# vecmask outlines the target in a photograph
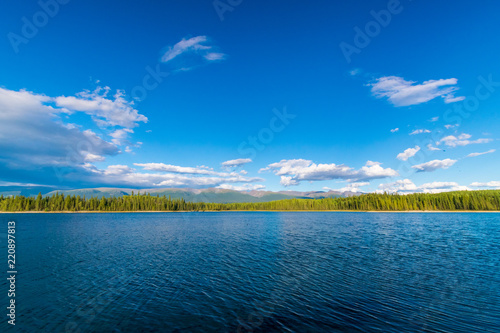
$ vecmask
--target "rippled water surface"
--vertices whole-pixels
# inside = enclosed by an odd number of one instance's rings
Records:
[[[500,213],[329,213],[229,212],[223,213],[52,214],[2,214],[2,253],[6,253],[6,220],[15,220],[17,224],[17,330],[30,332],[247,332],[500,332]],[[9,289],[2,278],[2,290]]]

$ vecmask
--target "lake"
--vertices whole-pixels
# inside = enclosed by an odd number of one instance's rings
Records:
[[[500,213],[362,213],[340,212],[226,212],[222,213],[116,213],[92,214],[0,214],[3,223],[1,249],[6,262],[7,221],[16,220],[16,261],[18,273],[16,283],[16,329],[28,332],[367,332],[498,332],[500,325]],[[6,326],[7,282],[2,278],[2,303],[4,322],[0,325]]]

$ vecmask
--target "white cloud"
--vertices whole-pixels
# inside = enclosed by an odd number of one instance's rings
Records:
[[[431,131],[427,129],[417,129],[415,130],[408,135],[413,135],[425,133],[431,133]]]
[[[414,156],[420,149],[420,148],[418,145],[413,148],[409,148],[405,150],[403,151],[405,152],[400,153],[397,155],[397,159],[404,161],[408,160],[409,158]]]
[[[94,92],[85,91],[74,96],[51,97],[22,90],[16,91],[0,88],[0,173],[11,180],[58,184],[63,186],[90,184],[90,171],[93,167],[92,163],[105,161],[107,156],[117,155],[121,152],[117,146],[128,142],[127,135],[134,132],[131,128],[138,126],[140,122],[146,122],[148,118],[138,113],[119,91],[112,97],[108,97],[110,87],[98,88]],[[98,134],[78,124],[67,122],[75,112],[87,113],[98,126],[113,126],[103,130]],[[140,147],[138,143],[130,146]],[[105,140],[109,136],[111,142]]]
[[[443,182],[435,181],[433,182],[424,184],[420,186],[420,188],[427,189],[428,189],[447,188],[457,186],[459,185],[455,182]]]
[[[190,187],[194,188],[211,187],[216,187],[223,184],[246,183],[260,182],[265,180],[255,177],[247,177],[237,174],[227,174],[222,176],[202,175],[190,175],[175,173],[146,173],[138,172],[134,169],[126,165],[113,165],[109,166],[105,169],[99,169],[89,163],[85,167],[89,173],[88,178],[95,183],[125,186],[144,187]]]
[[[439,116],[435,116],[437,117],[433,117],[428,121],[432,122],[435,122],[439,120]]]
[[[395,128],[390,130],[392,134],[393,133],[400,131],[399,130],[399,128]]]
[[[450,129],[456,127],[460,126],[458,125],[460,124],[447,124],[443,126],[447,129]]]
[[[449,94],[444,97],[444,101],[446,104],[462,101],[466,98],[464,96],[460,96],[456,97],[452,94]]]
[[[400,192],[417,191],[418,189],[414,183],[410,180],[409,179],[406,179],[402,180],[398,180],[394,182],[382,184],[381,183],[378,187],[377,193],[382,193],[386,192],[391,193]]]
[[[194,51],[199,50],[207,50],[211,47],[200,44],[207,42],[207,36],[197,36],[189,39],[183,39],[172,47],[169,47],[168,49],[162,57],[162,62],[167,62],[182,54],[183,53],[194,50]]]
[[[7,186],[12,186],[31,187],[55,187],[51,185],[37,184],[28,183],[12,182],[0,181],[0,186],[4,187]]]
[[[300,184],[300,182],[292,178],[294,177],[291,176],[281,176],[280,179],[280,184],[286,187],[291,186],[296,186]]]
[[[127,139],[129,135],[129,133],[133,133],[133,130],[126,128],[122,129],[118,129],[113,132],[109,134],[113,139],[111,140],[116,146],[122,145],[127,142],[126,138]]]
[[[398,174],[395,170],[388,168],[385,169],[381,167],[379,162],[368,161],[363,167],[357,170],[345,165],[327,164],[316,164],[309,160],[299,159],[283,160],[279,162],[270,164],[265,168],[263,168],[258,172],[271,171],[276,175],[281,176],[281,184],[285,186],[297,185],[302,181],[317,181],[337,179],[342,179],[350,181],[358,181],[397,176]]]
[[[398,176],[399,174],[394,170],[390,168],[385,169],[381,167],[381,163],[377,162],[367,161],[366,165],[364,166],[358,171],[353,172],[352,176],[353,177],[347,180],[354,181],[369,180],[374,179],[390,177]]]
[[[198,54],[208,61],[213,61],[222,60],[225,58],[225,54],[215,51],[214,52],[214,47],[210,45],[205,45],[209,42],[207,36],[198,36],[187,39],[183,39],[171,47],[169,47],[160,60],[165,63],[171,61],[177,57],[183,54]]]
[[[173,165],[170,165],[162,163],[134,163],[135,167],[136,166],[142,167],[144,170],[151,171],[167,172],[185,174],[211,175],[213,175],[225,177],[230,176],[234,176],[239,175],[234,172],[230,173],[224,172],[217,172],[207,167],[202,166],[200,167],[185,167]]]
[[[37,94],[23,90],[16,91],[0,88],[0,159],[1,169],[6,168],[12,170],[40,169],[37,173],[30,173],[29,176],[38,177],[44,177],[53,179],[55,175],[53,170],[47,174],[42,173],[41,167],[73,167],[82,165],[90,160],[98,161],[105,156],[118,154],[118,150],[113,144],[104,140],[90,130],[81,130],[79,126],[63,123],[60,116],[68,111],[64,109],[55,108],[49,104],[53,99],[47,96]]]
[[[138,110],[133,108],[133,102],[125,100],[123,92],[117,91],[112,97],[108,97],[110,87],[99,87],[92,92],[88,91],[81,92],[73,96],[62,96],[54,98],[55,103],[59,107],[65,108],[70,110],[83,112],[91,116],[98,126],[118,126],[128,128],[132,128],[138,126],[141,121],[145,123],[149,120],[143,115],[139,114]]]
[[[443,159],[445,160],[435,160],[424,163],[417,165],[412,166],[412,168],[419,170],[419,172],[430,172],[434,171],[438,169],[447,169],[457,162],[457,160],[447,159]]]
[[[100,162],[105,160],[105,158],[104,156],[96,155],[91,153],[87,153],[85,157],[84,158],[84,162],[92,163],[93,162]]]
[[[349,71],[349,75],[354,76],[355,76],[362,73],[362,70],[358,68],[356,68],[354,69]]]
[[[205,55],[204,58],[208,60],[209,61],[223,60],[225,58],[225,54],[221,53],[213,52]]]
[[[427,102],[438,97],[442,97],[445,103],[450,103],[459,101],[465,99],[462,97],[454,97],[453,93],[458,90],[457,83],[457,79],[453,78],[448,79],[432,80],[426,81],[421,84],[416,84],[416,81],[405,81],[402,77],[392,76],[385,76],[377,79],[375,83],[370,84],[372,94],[378,98],[387,98],[390,103],[397,107],[415,105]]]
[[[469,154],[465,157],[476,157],[482,155],[493,153],[497,150],[494,149],[490,149],[492,150],[489,150],[485,152],[482,152],[478,153],[480,152],[472,153]]]
[[[385,192],[390,193],[399,193],[403,194],[416,193],[438,193],[452,191],[458,191],[469,190],[468,186],[461,186],[455,182],[441,182],[437,181],[416,186],[410,179],[405,179],[403,180],[399,180],[395,182],[383,184],[380,184],[376,193],[381,193]]]
[[[434,181],[436,182],[426,183],[418,187],[424,193],[438,193],[452,191],[458,191],[471,190],[466,186],[460,186],[458,183],[454,182],[444,182]]]
[[[334,191],[341,192],[355,192],[353,193],[363,192],[358,188],[360,187],[367,186],[371,184],[368,182],[355,182],[353,183],[347,183],[345,187],[338,189],[332,189],[327,187],[323,187],[324,190]]]
[[[500,181],[492,181],[488,182],[474,182],[469,185],[472,187],[484,187],[491,188],[500,189]]]
[[[432,144],[428,144],[427,146],[428,150],[433,151],[441,151],[442,149],[435,147],[432,146]]]
[[[183,187],[188,186],[202,187],[211,186],[226,186],[221,188],[240,190],[260,189],[265,187],[244,185],[229,187],[228,183],[246,183],[263,181],[263,178],[245,177],[247,173],[244,169],[239,172],[218,172],[207,166],[203,165],[195,167],[186,167],[173,165],[169,165],[162,163],[134,163],[135,166],[143,167],[143,170],[160,172],[163,174],[155,174],[158,179],[165,178],[159,183],[152,183],[151,186],[179,186]],[[176,176],[171,174],[191,175],[189,176]],[[171,173],[166,175],[162,173]],[[208,176],[206,177],[199,177],[201,176]]]
[[[444,144],[449,147],[465,146],[471,144],[475,144],[488,143],[494,140],[490,139],[482,138],[475,140],[468,140],[472,137],[471,136],[470,134],[463,133],[458,136],[458,137],[451,135],[443,138],[437,142],[436,141],[436,145]]]
[[[265,189],[265,186],[260,184],[244,184],[240,186],[227,184],[222,184],[217,187],[218,188],[230,190],[241,191],[245,191],[260,190]]]
[[[245,164],[253,162],[252,161],[252,159],[248,158],[242,158],[238,159],[230,160],[220,163],[224,167],[234,167],[241,166]]]

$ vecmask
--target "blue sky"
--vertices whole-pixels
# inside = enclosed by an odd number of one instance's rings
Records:
[[[141,188],[164,187],[211,187],[276,190],[323,190],[431,192],[461,189],[500,188],[498,142],[500,91],[498,1],[483,1],[479,7],[464,1],[447,2],[411,1],[226,1],[40,1],[11,2],[1,10],[0,69],[0,185],[37,184],[65,188],[108,186]]]

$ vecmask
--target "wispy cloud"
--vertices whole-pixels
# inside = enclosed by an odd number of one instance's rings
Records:
[[[241,158],[239,159],[229,160],[221,163],[222,166],[227,168],[241,166],[246,164],[252,162],[252,159],[248,158]]]
[[[408,160],[409,158],[414,156],[420,149],[420,148],[418,145],[413,148],[409,148],[405,150],[403,151],[405,152],[400,153],[397,155],[397,159],[404,161]]]
[[[334,189],[327,187],[323,187],[323,190],[333,191],[340,192],[348,192],[359,193],[364,192],[359,188],[361,187],[370,185],[370,183],[368,182],[355,182],[351,183],[347,183],[345,187],[338,189]]]
[[[169,62],[182,55],[192,54],[196,54],[202,57],[208,62],[223,60],[226,56],[225,54],[217,51],[217,48],[212,45],[209,45],[209,39],[205,36],[197,36],[187,39],[183,39],[179,42],[172,46],[167,48],[161,59],[162,62],[165,63]]]
[[[497,150],[494,149],[490,149],[492,150],[489,150],[485,152],[481,152],[471,153],[466,156],[467,157],[475,157],[487,154],[493,153]]]
[[[432,144],[428,144],[427,147],[429,151],[441,151],[442,149],[432,146]]]
[[[247,184],[239,185],[223,184],[219,186],[217,186],[217,188],[231,190],[240,191],[244,191],[261,190],[265,189],[265,186],[261,184]]]
[[[353,69],[349,71],[349,75],[354,76],[358,75],[362,73],[362,70],[358,68],[354,68],[356,69]]]
[[[316,164],[309,160],[299,159],[293,159],[291,160],[281,160],[280,162],[269,164],[266,168],[262,168],[259,172],[271,171],[276,175],[281,176],[281,185],[286,186],[299,185],[301,181],[319,181],[337,179],[344,179],[352,182],[396,176],[399,174],[394,170],[389,168],[382,168],[381,163],[369,161],[363,167],[358,170],[345,165],[329,164]]]
[[[472,187],[480,187],[500,189],[500,181],[491,181],[489,182],[474,182],[469,185]]]
[[[208,61],[212,61],[221,60],[225,58],[225,54],[221,53],[213,52],[209,53],[208,52],[205,56],[204,54],[204,58],[208,60]]]
[[[466,146],[471,144],[475,144],[488,143],[492,141],[492,139],[480,138],[481,139],[472,140],[468,140],[472,137],[471,135],[466,133],[461,133],[458,137],[453,135],[447,136],[436,142],[436,146],[437,145],[443,144],[449,147]]]
[[[399,193],[403,194],[410,193],[438,193],[443,192],[454,191],[469,190],[468,186],[462,186],[455,182],[445,182],[435,181],[430,183],[426,183],[419,186],[415,185],[410,179],[405,179],[403,180],[399,180],[395,182],[380,184],[376,192],[379,193],[387,192],[390,193]]]
[[[395,129],[391,129],[390,132],[393,133],[400,131],[399,130],[399,128],[393,128]]]
[[[417,129],[413,131],[408,135],[413,135],[427,133],[431,133],[431,131],[427,129]]]
[[[443,159],[445,160],[434,160],[424,163],[412,166],[412,168],[416,169],[420,172],[430,172],[434,171],[438,169],[447,169],[457,162],[457,160],[447,159]]]
[[[466,98],[464,96],[460,96],[456,97],[452,94],[447,94],[449,95],[444,96],[444,102],[448,104],[451,103],[460,102],[458,101],[462,101]]]
[[[442,97],[445,103],[451,103],[461,101],[465,97],[455,97],[453,93],[458,90],[456,78],[433,80],[429,80],[419,84],[415,81],[408,81],[401,77],[395,76],[387,76],[378,78],[374,83],[369,84],[372,94],[378,98],[386,98],[392,104],[397,107],[415,105],[427,102],[438,97]]]
[[[99,169],[89,163],[86,167],[90,177],[94,183],[120,185],[140,187],[191,187],[195,188],[210,187],[217,187],[225,184],[244,183],[251,183],[265,181],[261,178],[255,177],[246,177],[236,173],[226,174],[202,174],[192,168],[183,169],[183,167],[170,166],[161,171],[175,170],[167,173],[162,172],[150,173],[138,172],[134,169],[126,165],[113,165],[109,166],[105,169]],[[157,170],[152,167],[145,170]]]
[[[211,168],[203,167],[205,166],[195,167],[186,167],[167,164],[161,163],[134,163],[135,166],[138,166],[148,171],[152,171],[167,172],[183,174],[213,175],[225,177],[230,176],[235,176],[239,174],[233,173],[219,172],[215,171]]]

